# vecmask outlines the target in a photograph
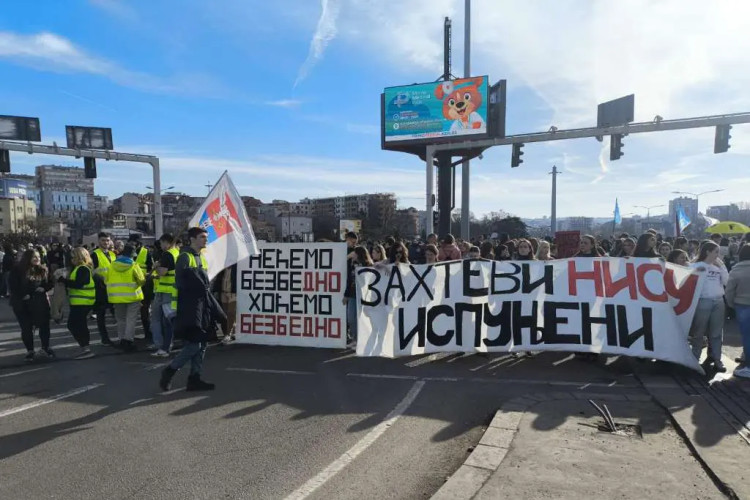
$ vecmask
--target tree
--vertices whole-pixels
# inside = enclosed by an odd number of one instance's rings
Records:
[[[509,216],[502,219],[492,221],[491,226],[492,232],[496,232],[499,236],[504,233],[508,234],[510,238],[519,238],[528,236],[528,232],[526,224],[517,216]]]

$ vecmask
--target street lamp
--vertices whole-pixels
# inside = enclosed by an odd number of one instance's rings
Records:
[[[687,192],[677,191],[673,191],[672,194],[690,195],[695,197],[696,199],[696,213],[699,212],[698,201],[698,200],[700,196],[705,194],[721,192],[725,190],[726,189],[717,189],[715,190],[711,190],[698,193]]]
[[[634,206],[634,208],[639,208],[646,209],[647,211],[647,218],[646,225],[649,226],[650,224],[650,209],[655,208],[664,207],[665,205],[663,204],[659,204],[661,205],[645,206]]]
[[[160,190],[160,193],[162,193],[169,190],[174,189],[175,186],[171,186],[164,188]],[[146,187],[148,190],[152,190],[154,189],[150,186],[146,186]]]

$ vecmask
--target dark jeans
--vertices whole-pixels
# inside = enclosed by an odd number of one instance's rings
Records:
[[[145,338],[152,338],[150,314],[150,310],[152,299],[145,299],[141,302],[140,311],[141,320],[144,331]]]
[[[206,342],[197,342],[185,341],[184,346],[169,366],[174,370],[178,370],[190,360],[191,365],[190,370],[190,375],[199,377],[202,371],[202,365],[206,350],[207,344]]]
[[[109,337],[106,325],[106,313],[111,304],[106,303],[94,305],[95,309],[95,313],[97,316],[97,326],[99,334],[102,340],[109,339]]]
[[[87,318],[92,306],[76,305],[71,305],[68,319],[67,326],[72,335],[81,347],[87,347],[90,342],[90,334],[87,322]]]
[[[13,311],[21,329],[22,340],[27,351],[34,351],[34,340],[33,335],[35,326],[39,327],[39,335],[43,349],[49,348],[50,337],[49,314],[48,309],[46,316],[41,312],[34,312],[29,299],[13,306]]]

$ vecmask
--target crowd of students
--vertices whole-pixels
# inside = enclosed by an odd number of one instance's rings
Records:
[[[50,348],[50,321],[60,323],[66,309],[68,330],[80,347],[77,359],[93,358],[88,320],[95,316],[101,343],[128,352],[136,352],[135,333],[139,314],[148,348],[154,357],[169,358],[173,352],[175,332],[181,332],[182,348],[162,375],[161,385],[166,387],[176,371],[189,360],[192,366],[188,384],[190,390],[212,389],[213,385],[199,380],[206,343],[218,339],[219,324],[226,342],[233,338],[236,282],[232,277],[236,267],[225,270],[210,284],[207,275],[208,266],[201,250],[206,244],[205,229],[191,228],[184,246],[170,234],[162,234],[155,249],[143,246],[138,235],[133,235],[126,242],[114,241],[107,232],[98,234],[98,245],[90,251],[84,246],[75,247],[54,245],[50,247],[30,245],[25,250],[6,247],[3,257],[4,285],[11,307],[20,327],[22,340],[26,349],[25,359],[31,363],[38,357],[55,358],[57,354]],[[118,335],[117,344],[110,339],[106,319],[108,312],[115,317]],[[41,349],[35,350],[34,330],[38,331]],[[232,312],[230,319],[223,311]]]
[[[750,367],[745,365],[745,355],[750,352],[750,232],[743,239],[727,238],[720,234],[712,234],[709,239],[701,241],[681,237],[664,239],[654,230],[649,230],[636,238],[624,233],[618,237],[598,238],[591,235],[581,235],[577,253],[569,256],[581,258],[610,257],[627,258],[634,257],[658,259],[678,265],[691,267],[707,275],[688,336],[693,354],[700,360],[706,338],[709,348],[703,365],[725,373],[726,368],[722,360],[724,321],[735,314],[743,341],[743,354],[737,361],[742,364],[733,375],[750,379]],[[465,259],[512,260],[532,260],[549,261],[557,258],[557,247],[553,238],[509,238],[506,234],[495,240],[480,236],[474,241],[458,240],[449,233],[439,240],[436,234],[428,235],[426,241],[403,242],[389,237],[383,242],[359,242],[356,234],[351,232],[345,236],[350,250],[347,288],[345,296],[351,338],[356,339],[356,313],[354,279],[354,268],[358,266],[384,266],[396,264],[431,264],[441,261]],[[577,357],[584,359],[595,359],[596,355],[581,354]]]

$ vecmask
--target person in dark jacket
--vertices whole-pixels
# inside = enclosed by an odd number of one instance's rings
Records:
[[[175,285],[177,292],[177,311],[174,328],[175,334],[184,338],[185,343],[179,354],[161,373],[160,386],[165,391],[169,390],[172,378],[177,371],[190,360],[191,366],[186,389],[190,391],[213,390],[216,385],[202,381],[201,376],[207,342],[214,336],[217,322],[223,321],[227,318],[211,292],[207,271],[207,262],[200,252],[207,246],[207,231],[199,227],[193,227],[188,231],[189,245],[182,248],[175,267]]]
[[[18,265],[12,270],[9,278],[10,296],[10,304],[21,329],[22,340],[27,350],[25,359],[30,362],[34,360],[35,355],[33,333],[36,326],[39,330],[39,334],[42,346],[40,353],[54,359],[55,355],[50,346],[50,306],[47,293],[53,286],[48,274],[47,268],[41,264],[41,258],[35,250],[29,249],[24,252]]]
[[[15,266],[17,262],[17,251],[10,245],[6,245],[4,249],[4,254],[2,262],[3,297],[9,296],[9,280],[10,272]]]
[[[70,305],[67,326],[76,341],[82,349],[75,359],[87,359],[93,357],[90,345],[90,333],[87,322],[88,315],[94,306],[96,299],[96,288],[92,260],[87,250],[81,246],[72,251],[71,260],[74,269],[69,278],[58,278],[67,286]]]

